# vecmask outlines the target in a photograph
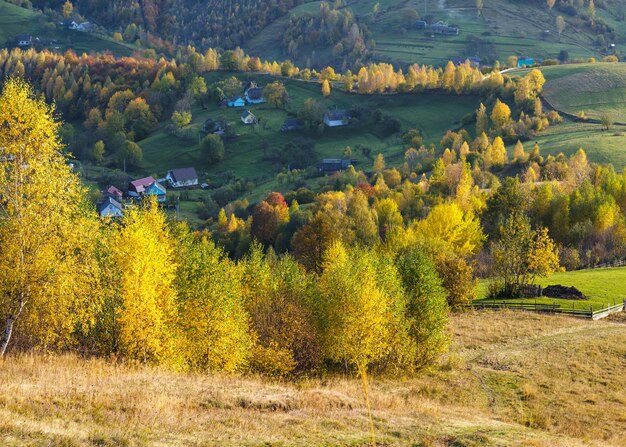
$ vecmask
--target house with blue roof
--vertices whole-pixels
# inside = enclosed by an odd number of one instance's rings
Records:
[[[244,99],[238,96],[239,97],[235,97],[229,98],[226,101],[228,107],[245,107],[246,103],[245,103]]]
[[[519,58],[518,61],[518,65],[516,65],[520,68],[531,66],[534,66],[536,62],[535,62],[534,58],[527,57],[525,58]]]

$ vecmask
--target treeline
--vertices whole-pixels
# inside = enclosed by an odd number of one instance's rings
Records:
[[[101,221],[86,200],[86,192],[67,163],[56,135],[60,124],[53,119],[54,110],[39,99],[33,99],[32,91],[21,81],[8,80],[0,97],[1,196],[0,239],[3,249],[0,272],[0,316],[4,325],[0,343],[0,356],[9,350],[77,350],[84,353],[165,365],[175,368],[208,371],[253,371],[275,376],[346,368],[346,364],[362,374],[367,370],[404,373],[431,363],[447,346],[446,328],[448,309],[443,284],[425,249],[410,247],[393,251],[380,247],[349,246],[337,239],[325,249],[319,269],[308,271],[288,255],[278,256],[255,245],[239,263],[232,262],[210,240],[207,233],[192,233],[183,223],[169,222],[153,201],[129,210],[120,222]],[[29,182],[15,181],[28,175]]]
[[[425,90],[441,90],[452,93],[465,94],[500,90],[506,81],[497,73],[485,78],[479,71],[468,64],[457,66],[450,64],[444,70],[421,66],[410,67],[406,76],[389,64],[373,64],[362,68],[356,76],[349,71],[343,74],[338,73],[330,66],[318,72],[307,69],[301,70],[288,60],[282,63],[264,61],[247,55],[241,50],[218,52],[212,49],[200,54],[191,46],[179,51],[175,60],[155,59],[138,53],[131,57],[116,58],[109,54],[77,56],[72,50],[63,54],[47,51],[0,49],[0,78],[11,76],[22,77],[32,83],[50,102],[54,102],[67,120],[82,120],[89,132],[77,136],[72,126],[66,125],[62,130],[64,142],[69,143],[82,160],[92,159],[99,162],[105,158],[121,165],[124,159],[131,164],[139,162],[142,157],[139,146],[134,143],[149,135],[157,123],[169,120],[177,112],[176,122],[183,123],[190,118],[191,102],[205,103],[216,98],[214,88],[208,89],[203,74],[219,70],[270,74],[304,80],[318,80],[330,87],[329,80],[335,87],[343,85],[344,90],[363,94],[405,92],[421,92]],[[235,78],[231,85],[241,86],[241,81]],[[184,112],[186,118],[182,121],[178,119]],[[233,89],[221,89],[226,93]]]

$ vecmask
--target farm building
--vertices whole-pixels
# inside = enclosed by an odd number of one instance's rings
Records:
[[[330,110],[324,113],[324,122],[326,126],[331,127],[335,127],[344,126],[348,125],[351,117],[349,111],[336,109],[337,110]]]
[[[17,35],[15,39],[18,47],[28,47],[32,45],[33,43],[33,37],[30,35]]]
[[[266,102],[265,98],[263,96],[263,89],[259,87],[251,87],[246,90],[244,95],[247,103],[250,104],[260,104]]]
[[[346,170],[349,166],[353,166],[355,164],[355,160],[345,159],[324,159],[316,165],[320,173],[326,174],[330,174],[341,171]]]
[[[109,196],[105,198],[103,202],[99,204],[97,210],[99,215],[106,218],[123,217],[123,212],[121,203]]]
[[[243,98],[239,97],[233,97],[231,98],[230,98],[225,101],[227,106],[230,107],[245,107],[245,102]]]
[[[190,186],[194,186],[198,185],[198,176],[194,167],[189,167],[187,168],[175,169],[168,171],[166,178],[167,180],[173,188],[177,188]]]
[[[152,177],[146,177],[141,179],[136,180],[129,183],[128,193],[131,197],[138,198],[151,195],[155,195],[160,203],[166,200],[166,189]]]
[[[458,58],[452,58],[451,61],[457,66],[459,66],[465,64],[465,62],[469,61],[470,65],[475,68],[480,68],[481,59],[477,56],[472,56],[474,57]]]
[[[294,118],[285,120],[280,129],[282,133],[283,132],[288,132],[298,130],[302,128],[302,123],[299,119]]]
[[[431,30],[433,34],[452,35],[459,35],[461,30],[457,27],[448,25],[447,23],[439,21],[435,24],[431,25]]]
[[[257,119],[254,114],[252,114],[249,110],[245,110],[241,115],[241,120],[244,124],[248,125],[255,124],[257,123]]]
[[[531,66],[535,65],[535,60],[532,58],[527,57],[525,58],[519,58],[518,61],[518,67],[522,68],[524,67]]]

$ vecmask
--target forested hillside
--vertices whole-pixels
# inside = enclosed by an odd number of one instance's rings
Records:
[[[234,49],[238,46],[259,57],[271,59],[292,59],[299,66],[319,69],[328,64],[345,69],[373,60],[406,64],[415,62],[441,65],[453,58],[477,57],[484,64],[492,64],[497,60],[503,62],[510,56],[561,60],[598,58],[621,51],[621,43],[626,33],[624,4],[616,0],[592,1],[551,1],[482,0],[406,0],[388,1],[362,0],[325,2],[302,0],[276,0],[270,2],[247,0],[238,3],[219,0],[204,2],[189,0],[154,0],[139,2],[84,0],[76,3],[74,11],[114,32],[118,32],[125,42],[134,43],[138,39],[173,53],[175,45],[192,45],[203,51],[209,48]],[[35,0],[33,7],[61,12],[63,0],[44,1]],[[451,33],[434,31],[431,27],[438,24],[458,30]]]

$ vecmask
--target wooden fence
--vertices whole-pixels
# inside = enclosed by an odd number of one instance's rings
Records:
[[[594,320],[598,320],[609,316],[614,313],[626,311],[626,299],[623,302],[612,306],[608,305],[604,309],[594,310],[592,306],[588,309],[576,309],[574,302],[571,309],[562,306],[556,303],[550,304],[531,302],[500,301],[488,302],[479,302],[469,305],[475,309],[507,309],[529,311],[544,313],[561,314],[584,318],[588,318]]]

